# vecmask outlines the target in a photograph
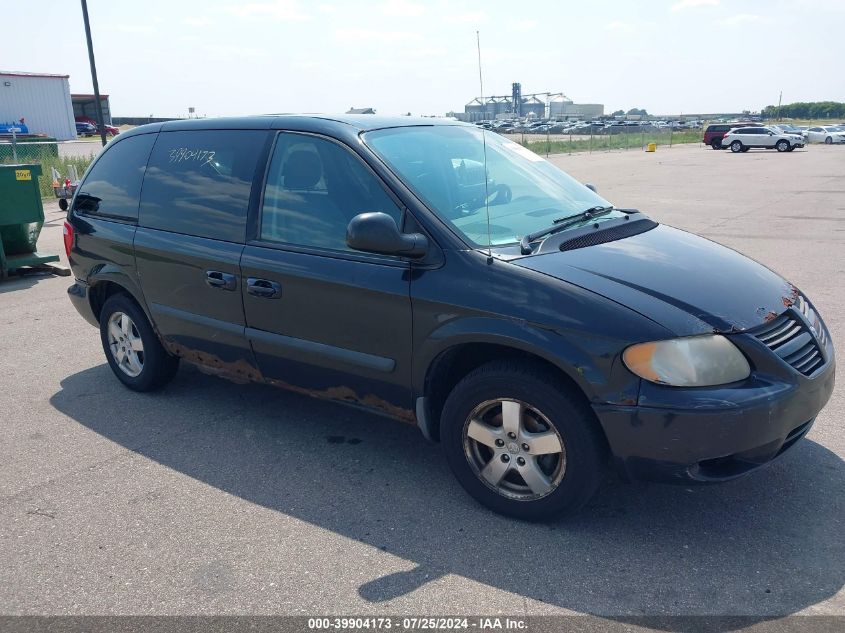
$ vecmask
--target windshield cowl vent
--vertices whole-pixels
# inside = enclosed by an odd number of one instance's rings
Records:
[[[582,234],[564,241],[559,244],[559,251],[565,251],[578,249],[614,241],[647,232],[658,226],[658,223],[648,218],[642,218],[640,219],[603,230],[600,228],[592,232],[586,234]]]

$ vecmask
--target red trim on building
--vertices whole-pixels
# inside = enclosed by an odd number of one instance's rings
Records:
[[[21,77],[55,78],[69,79],[69,75],[65,75],[42,73],[15,72],[7,71],[0,71],[0,76]]]

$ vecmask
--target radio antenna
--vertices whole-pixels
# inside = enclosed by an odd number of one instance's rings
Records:
[[[478,30],[476,31],[477,41],[478,64],[479,78],[480,92],[479,99],[483,106],[483,85],[482,70],[481,61],[480,38],[480,34]]]
[[[489,180],[487,168],[486,135],[486,129],[481,129],[483,145],[485,200],[485,208],[487,220],[488,244],[488,263],[492,263],[492,241],[489,208]],[[481,60],[480,37],[479,30],[476,31],[477,41],[478,64],[479,78],[479,85],[480,91],[479,102],[482,107],[482,112],[486,114],[486,107],[483,100],[483,80]]]

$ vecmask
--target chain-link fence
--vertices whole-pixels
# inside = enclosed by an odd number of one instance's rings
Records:
[[[541,132],[528,130],[522,131],[497,131],[501,134],[541,155],[584,152],[598,152],[614,150],[645,150],[650,143],[668,147],[678,144],[700,143],[703,135],[702,129],[679,130],[669,127],[658,127],[650,125],[596,126],[575,132],[560,133],[547,129]],[[81,176],[102,148],[98,139],[61,142],[52,139],[19,137],[15,138],[3,137],[0,141],[0,164],[41,164],[43,177],[39,180],[42,196],[51,197],[55,195],[55,186],[65,186],[67,180],[73,181],[74,171]]]
[[[56,195],[55,187],[64,187],[69,179],[73,183],[76,176],[81,176],[102,148],[100,142],[86,141],[59,142],[41,137],[7,138],[0,139],[0,164],[40,164],[42,169],[42,177],[38,180],[42,197],[52,197]]]
[[[646,150],[649,144],[668,147],[680,144],[701,143],[704,129],[677,129],[670,127],[659,127],[648,125],[601,126],[595,125],[579,131],[571,131],[564,133],[555,133],[550,129],[540,132],[531,130],[499,132],[511,140],[521,144],[538,154],[545,155],[566,153],[611,151],[612,150]]]

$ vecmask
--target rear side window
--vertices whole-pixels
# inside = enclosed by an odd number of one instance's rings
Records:
[[[151,154],[143,185],[139,223],[145,227],[233,242],[244,242],[248,206],[257,163],[268,133],[258,130],[202,130],[160,133]]]
[[[74,205],[74,210],[80,213],[133,221],[138,219],[139,198],[145,167],[155,140],[155,134],[144,134],[119,140],[108,147],[94,165],[79,188]]]

